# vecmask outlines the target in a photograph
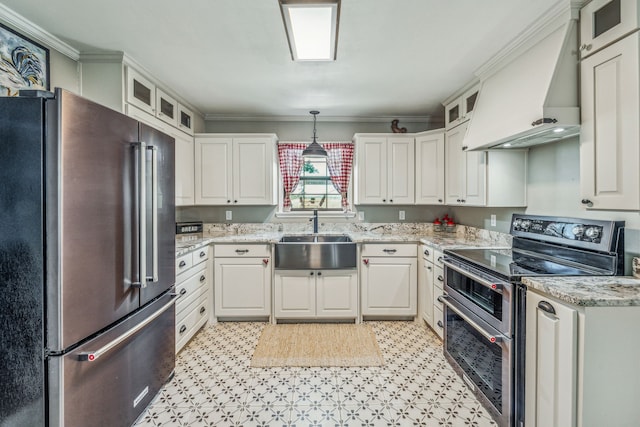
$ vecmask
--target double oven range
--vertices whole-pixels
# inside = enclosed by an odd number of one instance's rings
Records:
[[[458,249],[445,251],[444,266],[445,281],[444,294],[439,299],[444,305],[445,330],[444,335],[444,352],[447,359],[500,426],[524,426],[525,313],[526,288],[521,282],[522,277],[557,275],[562,276],[623,275],[624,222],[561,218],[514,214],[511,225],[512,249]]]

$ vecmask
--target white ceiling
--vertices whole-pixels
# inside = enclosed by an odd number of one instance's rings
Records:
[[[307,116],[310,109],[319,109],[322,116],[375,117],[423,117],[440,112],[443,100],[474,78],[473,72],[559,0],[342,0],[337,57],[336,62],[292,62],[277,0],[16,0],[1,0],[3,4],[81,51],[111,50],[124,51],[203,114],[234,116]]]

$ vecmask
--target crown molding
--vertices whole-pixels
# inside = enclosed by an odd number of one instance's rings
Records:
[[[584,2],[573,0],[560,0],[531,25],[523,30],[516,38],[511,41],[496,54],[476,70],[474,73],[482,81],[488,77],[501,69],[511,61],[544,38],[552,33],[562,26],[566,26],[571,20],[577,20],[579,16],[579,11],[580,5]]]
[[[265,116],[237,115],[214,114],[210,113],[204,115],[205,121],[253,122],[307,122],[312,119],[307,115],[301,116],[296,115],[286,116]],[[430,121],[431,115],[425,115],[423,116],[332,116],[318,116],[316,121],[331,122],[376,122],[387,123],[396,119],[401,122],[422,123]]]
[[[26,36],[50,48],[55,50],[72,59],[78,61],[80,57],[80,52],[73,47],[27,19],[0,3],[0,20],[17,30]]]

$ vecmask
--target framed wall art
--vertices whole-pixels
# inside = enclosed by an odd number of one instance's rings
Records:
[[[0,23],[0,96],[17,96],[20,89],[28,89],[49,90],[50,85],[49,76],[49,50],[41,45],[5,26]]]

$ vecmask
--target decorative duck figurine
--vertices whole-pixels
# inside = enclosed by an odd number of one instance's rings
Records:
[[[405,133],[407,132],[407,128],[404,127],[400,128],[398,126],[399,121],[398,119],[394,119],[391,123],[391,128],[394,134],[395,133]]]

